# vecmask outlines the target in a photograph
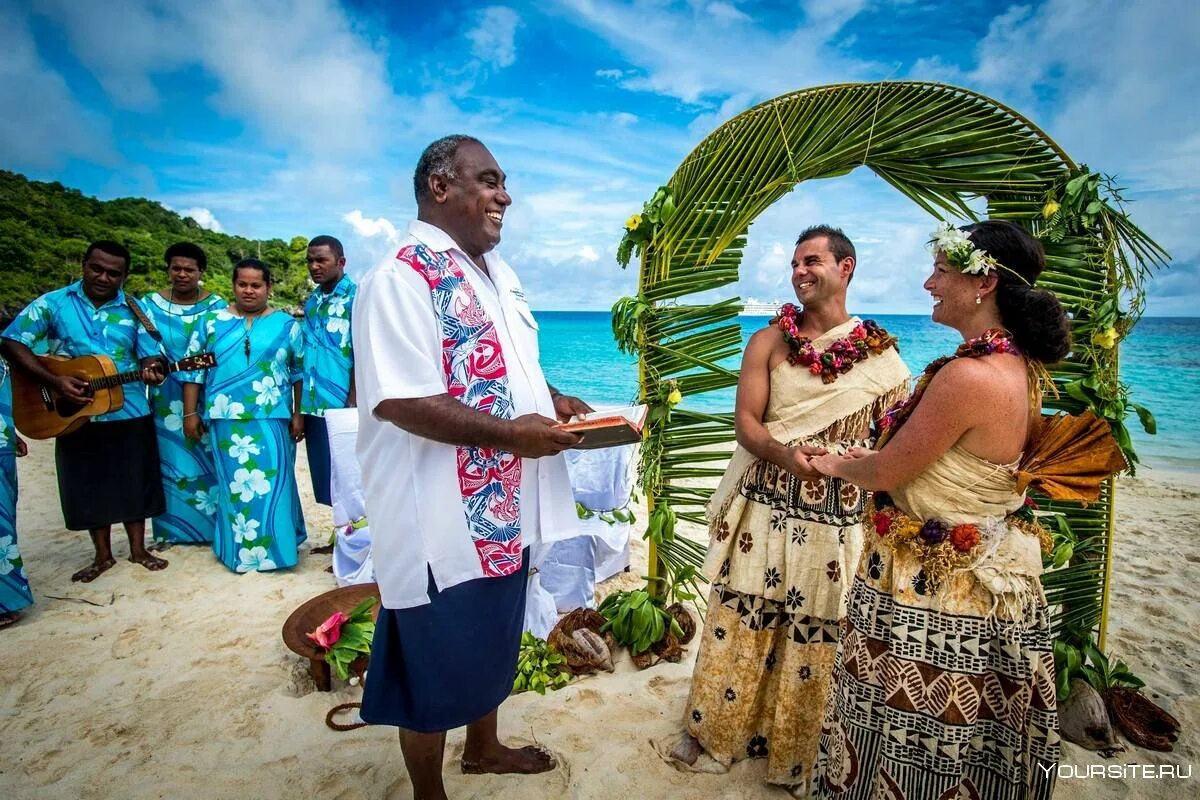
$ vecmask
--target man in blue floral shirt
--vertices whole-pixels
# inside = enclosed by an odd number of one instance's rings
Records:
[[[149,553],[145,547],[145,519],[163,513],[165,508],[155,430],[144,385],[135,383],[123,387],[124,402],[112,412],[97,416],[76,431],[56,439],[56,463],[61,504],[67,529],[89,531],[95,550],[93,562],[71,576],[74,581],[90,582],[114,565],[110,539],[112,523],[123,523],[128,537],[131,561],[151,570],[162,570],[168,562]],[[60,356],[107,355],[120,373],[141,368],[144,381],[157,385],[166,377],[159,355],[139,348],[139,324],[122,288],[130,268],[130,252],[119,243],[102,240],[89,245],[83,259],[81,280],[43,295],[31,302],[0,335],[0,353],[17,369],[66,398],[86,403],[86,382],[75,376],[56,376],[40,364],[34,352]]]
[[[355,406],[352,345],[350,323],[357,286],[345,271],[346,262],[342,243],[332,236],[322,235],[312,239],[308,246],[306,259],[310,277],[316,285],[304,306],[304,380],[301,396],[301,411],[304,418],[306,447],[315,497],[318,503],[331,506],[331,467],[329,446],[324,415],[327,409]]]

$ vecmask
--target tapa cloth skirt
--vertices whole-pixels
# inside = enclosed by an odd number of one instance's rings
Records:
[[[499,706],[512,690],[524,620],[529,554],[525,549],[520,570],[501,578],[479,578],[437,592],[431,572],[428,587],[431,603],[407,609],[381,609],[377,620],[361,711],[362,720],[374,724],[392,725],[422,733],[444,732],[478,720]]]
[[[56,439],[55,454],[59,491],[65,526],[71,530],[89,530],[119,523],[142,520],[165,513],[165,505],[156,432],[152,417],[148,415],[134,419],[106,422],[90,421],[76,431]]]

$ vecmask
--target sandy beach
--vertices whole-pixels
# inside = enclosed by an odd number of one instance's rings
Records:
[[[316,692],[303,660],[286,649],[279,635],[282,622],[300,602],[333,586],[329,555],[303,554],[299,568],[286,572],[237,576],[226,571],[205,547],[174,547],[165,554],[172,564],[156,574],[129,563],[123,532],[113,535],[118,565],[91,585],[71,584],[70,575],[91,557],[87,536],[62,529],[50,443],[34,442],[29,457],[21,460],[18,520],[21,550],[37,601],[18,625],[0,633],[0,798],[407,798],[410,788],[393,728],[366,728],[342,734],[326,728],[322,719],[332,705],[358,699],[361,690],[336,683],[334,693]],[[678,729],[696,651],[681,662],[638,671],[622,653],[615,674],[578,679],[559,692],[514,696],[501,709],[501,733],[512,742],[539,742],[558,754],[560,769],[540,776],[465,776],[457,771],[464,731],[450,732],[447,748],[447,787],[451,797],[598,798],[785,798],[787,793],[762,785],[764,762],[741,762],[727,775],[680,774],[658,758],[647,743]],[[1109,623],[1109,648],[1146,680],[1148,692],[1183,723],[1183,734],[1174,754],[1131,749],[1111,760],[1066,744],[1062,763],[1083,776],[1089,764],[1170,764],[1195,772],[1200,720],[1200,626],[1199,540],[1194,534],[1200,491],[1200,475],[1144,469],[1138,477],[1121,481],[1115,579]],[[1185,797],[1200,794],[1200,776],[1186,780],[1144,778],[1127,769],[1125,777],[1060,778],[1057,798]],[[302,453],[299,479],[312,541],[323,545],[331,521],[329,511],[313,503]],[[645,551],[635,542],[635,576],[645,565]]]

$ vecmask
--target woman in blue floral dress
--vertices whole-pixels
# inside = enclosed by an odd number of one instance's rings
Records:
[[[195,442],[203,435],[202,414],[208,425],[215,459],[217,499],[216,529],[212,547],[219,560],[235,572],[265,571],[295,566],[298,560],[297,546],[307,538],[294,473],[296,443],[303,438],[303,426],[298,403],[302,380],[303,339],[300,325],[287,313],[267,307],[271,284],[270,268],[256,259],[243,259],[234,266],[234,306],[207,315],[188,353],[214,352],[218,365],[203,373],[188,373],[184,389],[184,433]],[[205,398],[201,407],[201,385]]]
[[[34,602],[17,543],[16,517],[17,483],[16,458],[27,454],[26,444],[17,435],[12,423],[11,388],[8,363],[0,358],[0,629],[9,626],[20,618],[22,610]]]
[[[208,435],[193,441],[183,431],[183,379],[175,372],[159,386],[149,388],[149,399],[157,435],[167,512],[153,519],[153,534],[156,541],[176,543],[207,543],[213,541],[216,508],[215,489],[216,475]],[[160,334],[163,353],[172,362],[184,357],[204,315],[227,307],[224,299],[199,287],[207,265],[206,255],[200,247],[189,242],[180,242],[169,247],[164,256],[171,288],[143,296],[142,303]]]

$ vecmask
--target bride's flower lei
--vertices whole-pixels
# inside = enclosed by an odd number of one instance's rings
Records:
[[[855,326],[848,336],[836,340],[822,351],[817,351],[810,339],[799,334],[799,311],[794,304],[788,303],[783,305],[773,323],[777,325],[789,347],[788,362],[794,366],[806,366],[811,374],[821,376],[823,383],[833,383],[838,376],[847,372],[857,363],[863,361],[871,354],[879,354],[889,347],[896,346],[896,340],[873,320],[865,320]]]

